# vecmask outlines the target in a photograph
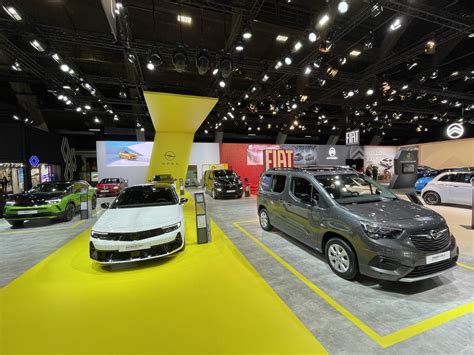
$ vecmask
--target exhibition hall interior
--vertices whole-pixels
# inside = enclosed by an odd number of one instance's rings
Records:
[[[0,0],[0,354],[474,354],[474,1],[463,0]]]

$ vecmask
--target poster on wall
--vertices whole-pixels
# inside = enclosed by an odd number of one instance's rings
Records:
[[[349,151],[350,151],[349,147],[341,145],[317,145],[317,165],[324,166],[342,166],[346,165],[346,161],[349,157]]]
[[[282,145],[281,148],[287,150],[293,150],[294,154],[294,166],[299,167],[311,165],[317,165],[317,152],[316,145]]]
[[[264,163],[264,157],[263,153],[265,150],[280,149],[280,145],[271,145],[253,144],[249,144],[247,147],[247,165],[263,165]]]
[[[394,162],[395,156],[397,152],[397,147],[391,146],[386,147],[374,146],[364,146],[364,154],[365,158],[364,163],[364,172],[368,169],[373,173],[375,166],[377,173],[377,178],[379,182],[385,183],[389,183],[394,173]]]
[[[105,141],[105,150],[106,166],[109,167],[141,166],[148,166],[150,161],[151,153],[153,146],[153,142],[116,141]]]

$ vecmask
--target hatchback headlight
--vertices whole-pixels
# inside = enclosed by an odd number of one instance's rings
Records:
[[[181,222],[178,222],[178,223],[171,225],[167,225],[169,226],[162,227],[163,233],[169,233],[176,230],[180,228],[181,224]]]
[[[6,205],[9,206],[13,206],[17,203],[14,201],[6,201]]]
[[[376,239],[395,239],[399,237],[402,233],[403,229],[387,227],[378,224],[373,222],[361,221],[361,225],[364,230],[369,238]]]
[[[46,200],[45,202],[49,204],[57,204],[61,202],[61,199],[52,199],[50,200]]]

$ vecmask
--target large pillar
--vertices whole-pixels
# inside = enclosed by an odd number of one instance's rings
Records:
[[[193,139],[196,131],[208,115],[217,102],[217,98],[172,94],[167,93],[149,92],[145,91],[144,94],[148,109],[156,132],[147,177],[148,181],[156,174],[170,174],[179,181],[185,181]]]

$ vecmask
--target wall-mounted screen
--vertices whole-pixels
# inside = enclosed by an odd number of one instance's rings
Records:
[[[405,174],[412,174],[416,172],[415,169],[415,163],[402,163],[402,173]]]

